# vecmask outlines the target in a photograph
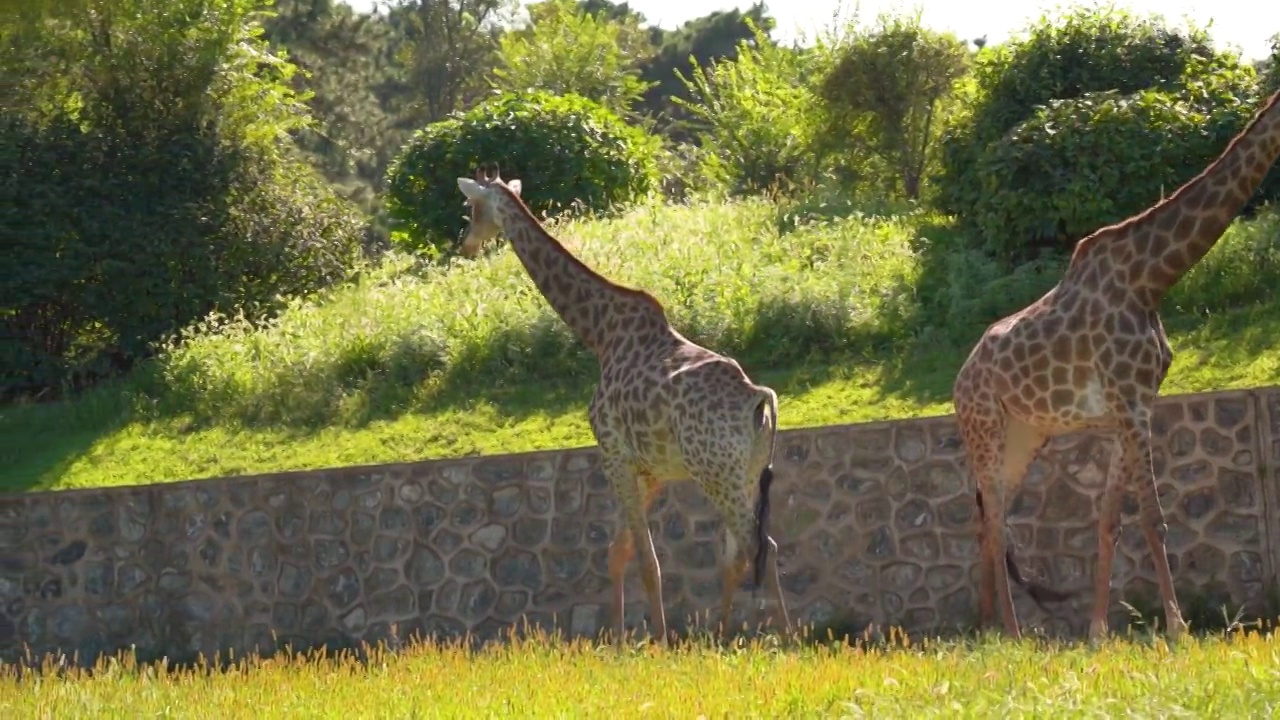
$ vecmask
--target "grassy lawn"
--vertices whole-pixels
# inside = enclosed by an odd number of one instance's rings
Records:
[[[470,652],[458,646],[415,646],[397,653],[374,652],[366,666],[349,659],[291,658],[253,660],[227,672],[161,671],[123,661],[102,661],[92,676],[78,672],[19,682],[10,675],[0,676],[0,711],[7,717],[400,717],[710,717],[1096,717],[1272,717],[1280,707],[1280,644],[1273,635],[1244,633],[1187,640],[1171,649],[1160,640],[1115,639],[1098,647],[1030,641],[929,641],[911,647],[902,642],[875,649],[837,645],[783,651],[756,643],[723,650],[703,641],[668,651],[644,645],[618,653],[609,648],[537,638]]]
[[[0,408],[0,491],[73,488],[160,482],[199,477],[591,445],[585,410],[596,379],[594,362],[547,307],[509,249],[501,248],[482,260],[426,269],[395,259],[365,274],[359,281],[294,306],[266,328],[229,320],[208,323],[128,380],[72,402]],[[764,200],[694,206],[646,206],[617,219],[573,222],[555,229],[586,261],[621,282],[650,289],[665,305],[674,324],[693,339],[738,358],[753,377],[780,392],[781,425],[788,428],[948,413],[953,375],[986,324],[1034,299],[1058,281],[1061,262],[1032,262],[1010,272],[966,248],[946,221],[924,213],[846,217],[795,226]],[[1280,383],[1280,217],[1268,214],[1233,226],[1222,243],[1171,292],[1163,314],[1177,355],[1165,394]]]

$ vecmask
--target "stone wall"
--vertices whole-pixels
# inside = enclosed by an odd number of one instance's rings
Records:
[[[188,657],[195,652],[354,644],[413,633],[493,636],[523,617],[578,633],[593,634],[607,621],[607,547],[616,526],[616,500],[600,472],[595,448],[572,450],[291,473],[90,491],[17,494],[0,497],[0,654],[10,661],[23,652],[79,651],[82,657],[133,646],[144,656]],[[773,533],[781,545],[783,583],[793,616],[807,623],[900,625],[916,631],[944,631],[974,620],[976,575],[973,502],[953,419],[949,417],[786,431],[779,438]],[[1170,561],[1181,593],[1254,614],[1273,612],[1280,527],[1280,388],[1163,398],[1157,411],[1155,461],[1169,524]],[[1096,551],[1097,494],[1108,464],[1109,444],[1091,435],[1054,440],[1035,464],[1010,510],[1010,524],[1025,565],[1059,589],[1087,589]],[[684,482],[673,486],[656,501],[650,518],[663,570],[668,617],[677,628],[690,613],[714,613],[720,586],[721,525],[701,494]],[[1113,583],[1131,597],[1151,597],[1155,583],[1140,532],[1126,521]],[[1023,622],[1056,633],[1082,633],[1090,602],[1088,591],[1046,615],[1015,590]],[[627,584],[629,620],[640,622],[647,610],[634,563]],[[1113,621],[1125,621],[1119,591],[1113,595]],[[738,602],[743,619],[749,594],[741,591]]]

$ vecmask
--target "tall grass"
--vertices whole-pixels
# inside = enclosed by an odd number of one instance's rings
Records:
[[[575,222],[551,228],[589,264],[618,282],[649,290],[663,302],[673,323],[690,338],[754,366],[777,367],[842,358],[877,357],[924,348],[963,351],[989,322],[1033,300],[1059,280],[1063,261],[1050,259],[1009,270],[969,248],[943,218],[921,212],[887,216],[850,215],[812,220],[784,233],[778,207],[761,199],[713,204],[646,206],[616,220]],[[162,356],[147,393],[158,409],[253,425],[311,426],[366,418],[372,407],[409,409],[440,400],[455,400],[476,387],[497,388],[538,381],[592,383],[594,361],[543,301],[513,253],[502,247],[479,261],[457,261],[444,268],[418,268],[404,257],[394,257],[353,284],[291,306],[279,319],[259,329],[241,320],[213,320],[195,328]],[[1257,221],[1235,224],[1220,245],[1171,293],[1167,319],[1218,312],[1262,300],[1280,283],[1280,216],[1270,212]]]
[[[502,249],[479,261],[458,261],[445,268],[420,269],[396,257],[351,285],[290,307],[278,320],[261,329],[236,319],[200,326],[164,354],[151,394],[168,409],[256,424],[319,424],[358,414],[364,403],[419,403],[441,392],[567,378],[588,383],[594,362],[537,292],[514,253]],[[788,364],[819,355],[857,351],[859,344],[888,340],[904,328],[920,266],[913,242],[916,218],[848,218],[783,235],[775,227],[775,207],[761,200],[711,205],[644,207],[617,221],[591,221],[553,228],[585,261],[616,281],[651,291],[666,307],[673,324],[696,341],[757,363]]]
[[[400,256],[366,272],[354,283],[293,304],[277,320],[260,328],[234,319],[211,319],[126,382],[90,393],[74,402],[0,409],[0,491],[130,484],[176,479],[563,447],[594,442],[584,412],[597,376],[594,361],[546,305],[509,248],[497,247],[487,258],[422,268]],[[974,251],[944,218],[906,208],[858,214],[846,203],[773,204],[753,200],[680,206],[647,205],[613,220],[581,220],[552,227],[586,261],[617,281],[650,290],[664,303],[676,327],[698,342],[739,358],[753,378],[779,391],[783,428],[946,413],[954,373],[987,323],[1037,298],[1059,280],[1063,261],[1050,258],[1009,270]],[[1163,312],[1176,354],[1166,393],[1280,383],[1280,217],[1273,211],[1233,225],[1221,243],[1172,291]]]
[[[242,661],[226,672],[202,668],[175,671],[135,664],[130,658],[102,661],[92,674],[76,671],[17,679],[13,674],[0,674],[0,709],[6,717],[49,718],[94,716],[167,717],[615,717],[743,718],[850,717],[1195,717],[1238,718],[1273,717],[1280,706],[1280,648],[1274,636],[1254,632],[1187,640],[1172,649],[1159,640],[1114,639],[1094,649],[1078,644],[982,640],[971,642],[897,640],[885,646],[823,645],[785,651],[758,641],[725,649],[703,641],[667,650],[644,644],[618,652],[582,641],[566,642],[539,637],[473,650],[459,643],[413,646],[397,653],[375,650],[361,663],[349,655],[334,659],[300,655]]]

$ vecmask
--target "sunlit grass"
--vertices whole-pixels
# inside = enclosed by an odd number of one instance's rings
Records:
[[[0,409],[0,491],[120,485],[236,474],[592,445],[585,409],[597,378],[594,361],[543,301],[509,248],[500,247],[484,258],[426,270],[395,258],[351,284],[297,304],[264,329],[233,321],[211,322],[128,381],[69,403]],[[588,262],[617,281],[648,289],[663,301],[675,326],[698,342],[738,358],[752,377],[780,392],[781,426],[789,428],[948,413],[953,375],[986,324],[1036,298],[1060,278],[1061,263],[1032,263],[1010,272],[968,248],[947,220],[922,211],[890,216],[854,215],[792,228],[770,202],[752,200],[713,204],[640,207],[619,218],[557,224],[556,233]],[[1163,314],[1176,354],[1165,394],[1280,384],[1280,216],[1268,211],[1255,220],[1236,222],[1216,248],[1170,293]]]
[[[175,671],[137,664],[127,657],[100,661],[91,674],[78,671],[0,677],[0,710],[7,718],[109,717],[594,717],[767,718],[790,717],[1273,717],[1280,706],[1280,646],[1274,636],[1252,632],[1187,639],[1170,648],[1162,639],[1117,638],[1091,649],[1087,644],[1023,640],[924,641],[913,645],[900,637],[881,645],[822,644],[782,650],[766,639],[723,648],[707,641],[694,641],[668,650],[645,644],[618,650],[582,641],[560,641],[541,636],[472,649],[460,642],[416,645],[394,652],[374,648],[362,663],[351,654],[327,659],[315,654],[244,660],[223,672],[200,667]]]

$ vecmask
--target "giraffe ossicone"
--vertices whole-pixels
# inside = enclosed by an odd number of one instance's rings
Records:
[[[754,585],[767,584],[778,629],[790,636],[792,628],[781,589],[777,563],[777,546],[766,530],[778,417],[777,395],[771,388],[753,383],[735,360],[692,343],[671,326],[660,303],[650,293],[613,283],[580,261],[543,227],[519,197],[520,180],[502,181],[496,165],[478,168],[475,178],[457,178],[470,210],[470,222],[461,241],[461,253],[476,253],[502,232],[529,275],[552,309],[597,357],[601,378],[588,408],[588,418],[600,450],[601,469],[619,500],[622,523],[609,548],[608,564],[612,587],[610,625],[620,642],[624,632],[624,576],[637,552],[654,635],[664,642],[668,640],[659,567],[646,512],[659,491],[670,481],[693,480],[718,510],[725,525],[725,564],[721,604],[722,626],[727,632],[733,597],[749,566],[754,566]]]
[[[1151,456],[1151,420],[1155,402],[1173,357],[1157,311],[1168,290],[1215,245],[1280,155],[1280,95],[1274,93],[1249,124],[1208,168],[1152,207],[1124,221],[1100,229],[1078,242],[1062,280],[1036,302],[988,326],[959,371],[953,389],[953,400],[970,471],[975,480],[981,547],[980,615],[983,625],[992,625],[997,601],[1007,634],[1020,636],[1009,580],[1028,588],[1036,602],[1067,597],[1022,578],[1005,539],[1005,511],[1037,453],[1052,437],[1081,430],[1107,431],[1116,439],[1102,496],[1090,637],[1096,640],[1106,634],[1112,567],[1120,529],[1122,492],[1132,482],[1137,490],[1140,526],[1152,558],[1169,635],[1176,638],[1187,628],[1177,603],[1165,542],[1167,524],[1158,497]]]

